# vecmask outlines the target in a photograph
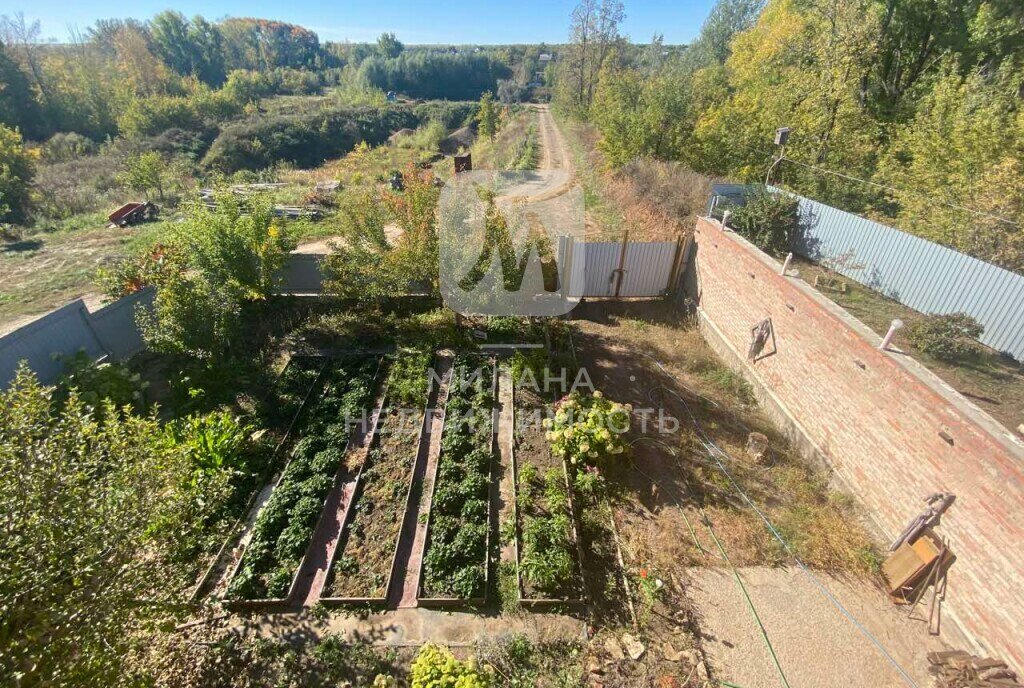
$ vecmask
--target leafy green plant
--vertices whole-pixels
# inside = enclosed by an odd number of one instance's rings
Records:
[[[954,362],[976,358],[982,351],[976,340],[983,334],[985,328],[974,318],[964,313],[926,316],[908,328],[908,338],[916,348],[934,358],[950,362]]]
[[[568,493],[562,472],[553,468],[547,471],[542,478],[533,464],[526,464],[520,468],[517,495],[519,510],[523,525],[522,532],[522,551],[520,561],[522,575],[526,581],[541,591],[553,595],[565,594],[572,582],[574,561]]]
[[[186,452],[195,473],[199,475],[222,471],[240,472],[244,466],[243,453],[254,428],[225,411],[217,411],[204,415],[190,415],[167,426],[168,441]]]
[[[520,563],[525,578],[542,590],[552,592],[562,589],[572,577],[573,569],[570,534],[570,520],[567,512],[561,511],[549,516],[543,516],[527,519],[523,531],[523,552]]]
[[[422,405],[427,388],[428,378],[428,372],[427,367],[431,356],[427,353],[421,351],[395,357],[391,366],[388,377],[388,395],[393,405],[398,406],[409,406]]]
[[[784,254],[790,250],[799,230],[798,201],[788,194],[773,192],[762,186],[757,186],[745,196],[745,204],[734,209],[730,217],[730,225],[761,249],[772,254]]]
[[[218,360],[246,342],[243,328],[245,307],[265,300],[274,292],[277,271],[283,266],[291,242],[275,220],[269,203],[251,199],[244,204],[230,193],[218,195],[216,210],[197,204],[191,208],[184,222],[173,224],[164,246],[148,248],[128,260],[127,264],[108,273],[104,281],[113,290],[119,286],[128,292],[150,285],[158,287],[152,310],[139,309],[136,316],[149,345],[156,350],[171,353],[183,353],[203,360]]]
[[[0,634],[0,682],[4,685],[115,685],[124,675],[122,664],[135,641],[138,629],[169,621],[173,624],[178,600],[193,579],[197,558],[180,555],[206,528],[206,518],[219,509],[228,485],[224,471],[202,491],[191,490],[191,467],[186,453],[164,441],[164,430],[157,418],[115,409],[108,399],[101,424],[74,393],[62,404],[52,403],[54,388],[42,386],[27,366],[22,366],[7,391],[0,392],[0,511],[11,528],[0,546],[0,599],[4,600],[4,633]]]
[[[455,372],[450,383],[445,427],[432,508],[433,517],[427,550],[424,560],[425,586],[430,593],[468,599],[483,596],[487,553],[488,506],[491,453],[491,414],[494,401],[491,385],[493,368],[490,362],[478,355],[462,355],[455,360]]]
[[[554,417],[542,421],[548,429],[547,438],[556,454],[565,457],[572,466],[594,465],[625,452],[624,434],[629,430],[631,406],[614,403],[604,397],[602,392],[596,391],[589,395],[573,392],[556,406]]]
[[[93,410],[97,417],[101,416],[108,400],[117,408],[129,407],[137,411],[143,410],[145,406],[144,394],[150,383],[141,380],[141,376],[122,363],[96,363],[82,350],[75,354],[61,359],[65,369],[58,386],[58,400],[65,400],[72,389],[76,390],[80,401]]]
[[[449,649],[430,643],[423,645],[411,667],[410,679],[412,688],[488,688],[494,683],[489,672],[478,669],[472,660],[464,662],[456,659]]]
[[[258,517],[238,571],[229,586],[226,597],[230,599],[254,599],[266,597],[282,597],[286,594],[314,529],[323,501],[333,482],[332,478],[343,458],[343,450],[348,436],[347,417],[356,417],[369,401],[376,364],[375,358],[343,359],[332,372],[317,406],[309,411],[301,439],[295,443],[290,461],[278,485]]]

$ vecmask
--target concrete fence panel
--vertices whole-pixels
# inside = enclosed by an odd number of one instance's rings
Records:
[[[80,350],[96,360],[107,354],[88,321],[89,313],[83,300],[78,299],[0,338],[0,387],[6,387],[13,379],[19,363],[24,359],[44,383],[54,382],[64,369],[58,357],[72,355]]]

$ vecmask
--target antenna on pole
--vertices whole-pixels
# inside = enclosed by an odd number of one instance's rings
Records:
[[[785,148],[791,131],[791,127],[781,127],[776,130],[774,143],[777,147],[777,151],[776,156],[766,175],[765,182],[765,186],[769,186],[771,174],[777,165],[784,159]]]

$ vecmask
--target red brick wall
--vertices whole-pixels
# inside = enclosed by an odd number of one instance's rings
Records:
[[[984,650],[1024,667],[1024,452],[1021,445],[983,413],[903,354],[878,352],[879,337],[797,278],[780,276],[778,264],[732,232],[722,232],[718,223],[701,219],[696,226],[694,270],[691,279],[709,341],[742,367],[770,406],[775,405],[862,503],[886,536],[893,537],[924,507],[923,498],[936,491],[951,491],[958,499],[944,518],[940,530],[959,559],[950,572],[947,607],[966,634]],[[741,362],[750,345],[750,328],[769,315],[773,321],[778,353],[751,364]],[[939,433],[952,437],[952,447]]]

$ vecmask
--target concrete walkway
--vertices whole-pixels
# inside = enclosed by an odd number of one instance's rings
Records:
[[[353,614],[333,614],[327,619],[318,620],[307,614],[268,614],[246,619],[245,627],[266,637],[304,639],[319,638],[328,633],[339,634],[349,642],[359,641],[381,646],[417,646],[427,642],[435,642],[454,647],[470,647],[483,638],[493,638],[508,634],[523,634],[535,640],[574,639],[585,639],[585,624],[582,620],[555,614],[533,613],[510,617],[414,608],[396,610],[360,616]]]
[[[796,568],[745,567],[739,571],[790,685],[801,688],[891,688],[911,685],[894,665]],[[687,596],[694,603],[701,634],[715,677],[748,688],[778,688],[782,680],[745,600],[728,568],[687,568],[682,576]],[[820,581],[867,630],[871,632],[919,687],[932,685],[925,653],[946,648],[944,640],[928,634],[926,622],[928,608],[917,608],[916,619],[908,618],[906,607],[895,607],[872,583],[815,572]],[[956,633],[951,623],[942,625],[943,636]],[[946,639],[957,645],[958,636]]]
[[[513,515],[513,491],[515,478],[512,455],[514,438],[513,385],[511,374],[507,368],[503,367],[499,369],[498,392],[497,443],[498,448],[495,478],[497,485],[497,493],[493,510],[497,523],[492,524],[492,532],[500,533],[502,524],[510,520]],[[516,562],[515,549],[515,537],[501,545],[500,558],[501,563]]]

